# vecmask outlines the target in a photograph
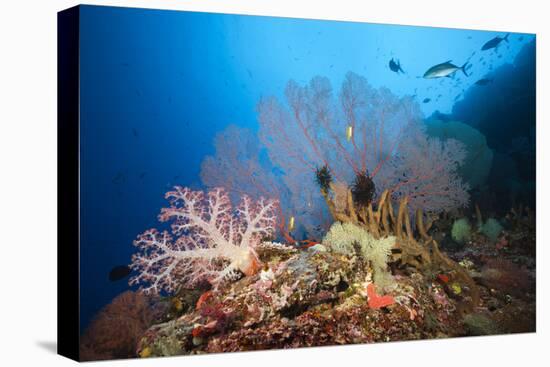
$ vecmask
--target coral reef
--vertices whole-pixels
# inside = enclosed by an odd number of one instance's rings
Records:
[[[337,218],[321,243],[303,248],[290,244],[262,241],[253,246],[260,267],[257,272],[231,282],[222,282],[212,289],[183,290],[170,300],[171,307],[136,340],[135,356],[146,357],[359,343],[366,343],[533,331],[535,310],[534,293],[534,263],[522,247],[531,247],[525,240],[534,241],[527,209],[507,221],[518,224],[506,229],[506,236],[510,239],[504,247],[499,247],[483,234],[473,232],[469,244],[460,251],[447,254],[442,252],[432,234],[451,230],[452,220],[437,220],[436,224],[418,209],[411,221],[406,199],[401,200],[395,211],[388,192],[384,192],[377,203],[371,203],[365,208],[354,204],[350,188],[346,188],[346,204],[338,211],[331,195],[326,192],[326,202],[331,214]]]
[[[193,311],[175,320],[153,326],[144,334],[138,345],[138,354],[147,351],[147,356],[237,351],[370,342],[445,337],[451,332],[463,332],[460,319],[454,311],[456,301],[446,297],[444,292],[436,283],[429,287],[419,272],[410,277],[398,277],[391,295],[379,296],[373,283],[369,282],[370,270],[353,254],[342,255],[334,252],[300,251],[277,248],[281,257],[262,258],[268,266],[260,273],[226,285],[213,292],[209,292]]]
[[[364,228],[375,238],[379,238],[393,234],[397,239],[392,250],[391,262],[401,267],[413,267],[425,273],[436,272],[453,274],[453,280],[457,285],[462,284],[460,288],[465,290],[460,297],[464,302],[464,311],[472,310],[477,306],[479,299],[477,286],[469,274],[455,262],[439,250],[439,244],[427,233],[432,224],[431,220],[425,226],[423,212],[419,208],[415,214],[416,234],[419,238],[419,242],[416,238],[409,213],[407,196],[400,201],[397,215],[394,211],[390,194],[387,190],[382,194],[376,208],[371,204],[367,207],[357,207],[353,201],[351,191],[348,190],[347,205],[344,211],[337,210],[334,202],[329,195],[323,194],[330,212],[335,220],[346,223],[353,223]]]
[[[534,329],[534,212],[526,206],[512,209],[504,219],[495,214],[484,222],[477,204],[478,231],[471,231],[468,186],[462,179],[460,170],[464,163],[487,168],[491,155],[483,138],[460,123],[437,127],[430,137],[420,119],[418,105],[409,98],[398,98],[385,89],[374,89],[361,77],[350,72],[345,79],[337,100],[327,79],[316,77],[305,87],[289,81],[284,105],[274,98],[263,99],[258,106],[260,124],[259,141],[249,131],[232,126],[216,137],[216,154],[204,160],[200,177],[211,190],[207,193],[179,187],[166,194],[171,206],[163,209],[158,219],[171,223],[171,231],[147,230],[134,243],[141,250],[133,257],[131,285],[137,284],[145,294],[169,293],[168,309],[134,341],[134,354],[142,357],[403,340],[527,331]],[[485,180],[486,170],[480,168],[479,176],[466,179],[478,187]],[[477,148],[484,154],[483,162],[476,162]],[[231,206],[230,196],[241,201],[235,209]],[[336,131],[347,132],[344,140]],[[509,317],[520,312],[522,317]]]
[[[206,193],[199,191],[193,191],[187,188],[175,187],[174,191],[167,192],[166,197],[170,202],[170,207],[162,209],[159,219],[163,221],[172,221],[172,233],[149,230],[138,236],[134,243],[141,251],[132,257],[132,268],[138,273],[130,279],[130,284],[141,284],[146,293],[175,292],[183,285],[192,286],[206,280],[214,286],[227,279],[235,279],[240,274],[251,275],[257,272],[261,265],[254,248],[264,238],[273,235],[276,219],[275,213],[276,201],[261,198],[255,203],[247,196],[243,196],[239,207],[233,209],[227,192],[219,188]]]

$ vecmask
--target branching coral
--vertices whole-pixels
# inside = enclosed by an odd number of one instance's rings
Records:
[[[408,207],[408,196],[399,201],[397,214],[394,210],[390,196],[388,191],[383,192],[377,204],[369,204],[367,208],[356,208],[353,202],[351,192],[348,188],[347,203],[343,211],[339,210],[330,196],[324,195],[329,210],[334,219],[345,224],[349,223],[357,226],[367,232],[376,239],[382,238],[394,235],[396,239],[392,251],[390,262],[402,266],[411,266],[423,272],[452,272],[457,280],[467,289],[467,306],[469,310],[477,306],[479,299],[479,294],[477,286],[471,277],[463,268],[440,251],[437,243],[428,233],[432,222],[424,223],[424,215],[421,209],[417,209],[414,216],[415,222],[413,227]]]
[[[375,282],[382,288],[390,283],[391,277],[387,269],[387,264],[392,247],[395,245],[396,238],[392,236],[377,239],[364,229],[359,226],[352,223],[344,223],[336,222],[331,227],[329,231],[323,240],[323,244],[328,247],[333,251],[347,255],[352,255],[356,253],[355,246],[361,249],[359,255],[369,262],[373,272]]]
[[[276,221],[275,209],[277,205],[276,201],[262,198],[255,202],[246,196],[242,197],[240,205],[236,209],[232,208],[228,193],[222,189],[217,188],[207,193],[200,191],[193,191],[187,188],[175,187],[174,191],[170,191],[165,195],[171,204],[169,208],[163,208],[158,218],[162,221],[172,221],[171,231],[158,232],[155,228],[140,234],[134,244],[142,250],[133,256],[132,265],[133,270],[137,271],[137,275],[130,279],[130,284],[141,284],[145,292],[157,293],[161,291],[174,292],[182,285],[192,286],[205,280],[216,286],[224,280],[236,278],[241,272],[248,276],[254,273],[260,268],[260,262],[254,249],[264,238],[273,235]]]

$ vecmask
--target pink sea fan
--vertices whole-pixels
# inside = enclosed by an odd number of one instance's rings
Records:
[[[315,226],[320,223],[318,209],[326,206],[318,187],[311,183],[317,169],[326,166],[336,182],[350,185],[358,174],[368,174],[375,184],[376,196],[388,189],[396,202],[403,197],[409,197],[409,208],[413,213],[420,207],[426,212],[436,213],[465,206],[469,201],[468,186],[457,173],[466,156],[465,146],[454,138],[443,141],[429,137],[426,133],[419,105],[411,96],[398,97],[385,88],[373,88],[365,78],[350,72],[345,77],[339,93],[335,95],[328,78],[314,77],[308,85],[301,85],[291,80],[285,89],[286,102],[273,97],[263,98],[258,106],[260,128],[259,137],[266,149],[272,164],[280,169],[285,184],[291,194],[290,203],[295,213],[304,213],[301,217],[309,217]],[[296,218],[305,223],[305,218]]]
[[[148,296],[138,292],[126,291],[115,298],[98,312],[80,339],[80,357],[82,361],[87,361],[135,357],[135,350],[137,342],[142,335],[155,321],[164,312],[156,298]]]
[[[241,273],[251,275],[258,271],[261,264],[254,249],[263,239],[272,235],[275,229],[276,219],[275,211],[278,203],[274,200],[261,199],[254,201],[244,194],[238,207],[233,208],[227,192],[221,188],[215,188],[206,194],[202,191],[193,191],[188,188],[175,187],[174,191],[167,192],[166,197],[170,202],[170,207],[162,209],[159,220],[172,222],[171,231],[160,232],[155,229],[148,230],[137,237],[133,244],[142,250],[132,257],[132,268],[138,274],[130,279],[130,284],[141,284],[145,293],[157,293],[161,291],[174,292],[182,285],[192,286],[202,281],[207,281],[216,286],[225,280],[235,279]]]

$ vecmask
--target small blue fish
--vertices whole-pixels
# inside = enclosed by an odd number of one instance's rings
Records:
[[[494,80],[491,78],[483,78],[475,82],[475,85],[482,86],[484,86],[492,82]]]
[[[508,38],[509,34],[508,32],[504,37],[498,37],[500,36],[495,37],[487,42],[482,46],[481,50],[485,51],[490,49],[497,48],[502,41],[504,41],[508,42]]]

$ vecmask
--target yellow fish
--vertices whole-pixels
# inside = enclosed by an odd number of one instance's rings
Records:
[[[353,127],[354,126],[350,125],[348,127],[347,125],[346,132],[346,138],[348,142],[350,141],[353,135]]]
[[[289,232],[293,231],[295,224],[295,220],[294,216],[291,216],[289,220],[289,224],[288,226],[289,228],[288,227]]]

